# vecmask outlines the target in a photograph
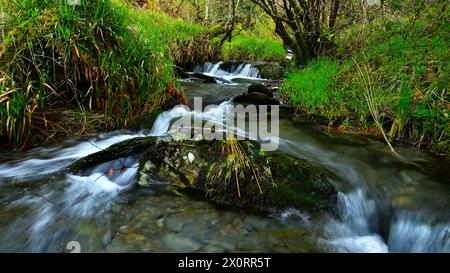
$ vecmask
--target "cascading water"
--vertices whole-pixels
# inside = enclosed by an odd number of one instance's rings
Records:
[[[306,230],[320,251],[361,252],[450,252],[449,189],[418,169],[404,166],[384,150],[383,146],[373,142],[361,144],[322,135],[304,128],[298,128],[283,119],[280,124],[280,152],[305,159],[331,172],[330,179],[339,191],[338,198],[338,218],[329,215],[317,219],[302,212],[290,210],[274,215],[277,221],[266,218],[256,218],[245,213],[222,212],[214,215],[210,223],[218,221],[224,225],[247,216],[261,230],[269,230],[268,234],[278,234],[270,229],[289,230],[295,233],[297,229]],[[59,252],[65,249],[67,242],[75,240],[81,242],[84,251],[99,251],[110,245],[116,233],[126,229],[133,219],[119,213],[127,225],[121,225],[119,231],[111,226],[111,211],[134,182],[137,171],[137,157],[121,158],[101,164],[81,174],[66,173],[65,168],[73,161],[127,139],[145,136],[160,136],[180,129],[170,125],[179,118],[188,116],[224,126],[224,115],[228,110],[229,102],[223,102],[217,107],[201,113],[178,107],[160,114],[149,132],[101,134],[93,140],[77,142],[70,141],[59,147],[34,149],[24,154],[4,154],[0,169],[0,252],[6,251]],[[221,63],[213,64],[208,63],[201,67],[196,67],[197,71],[206,73],[256,76],[248,64],[239,64],[233,73],[220,69]],[[267,232],[259,237],[250,236],[260,245],[269,244],[260,250],[273,251],[276,238],[267,240]],[[402,153],[413,161],[419,158],[426,161],[426,154]],[[205,207],[205,214],[213,212],[205,203],[196,203],[193,210]],[[299,239],[277,245],[295,244],[302,245],[307,244],[307,240]],[[165,201],[169,211],[176,208],[172,196]],[[167,239],[166,234],[156,236],[151,230],[151,240]],[[181,232],[177,224],[172,223],[168,232]],[[223,231],[221,226],[216,226],[220,234],[226,234],[232,231]],[[205,236],[205,230],[200,229],[200,237]],[[239,131],[239,135],[246,135],[246,131]],[[157,208],[165,205],[157,201]],[[231,251],[228,246],[224,246],[224,251]],[[199,230],[188,229],[189,234]],[[156,225],[152,222],[142,226]],[[183,207],[184,212],[190,207]],[[130,238],[141,238],[134,235]]]
[[[141,133],[135,134],[104,134],[95,139],[66,148],[38,148],[28,152],[26,160],[14,161],[0,165],[0,188],[16,181],[26,185],[27,181],[34,180],[41,178],[47,181],[49,185],[57,183],[62,186],[53,188],[46,186],[35,189],[30,193],[15,200],[7,206],[11,210],[33,207],[25,211],[26,222],[19,218],[11,223],[10,227],[3,231],[0,241],[0,251],[16,251],[47,252],[60,251],[65,248],[66,243],[79,236],[72,233],[82,224],[86,224],[87,219],[94,218],[97,224],[105,228],[105,238],[109,236],[106,214],[119,193],[129,188],[134,181],[137,169],[137,158],[126,158],[104,163],[83,175],[63,174],[62,172],[72,161],[106,148],[120,141],[146,135]],[[10,238],[15,238],[19,233],[29,238],[23,245]],[[114,170],[118,175],[108,175],[108,170]],[[41,156],[39,159],[31,158]]]
[[[35,179],[38,176],[57,172],[68,166],[73,161],[106,148],[114,144],[134,137],[145,136],[142,132],[135,134],[101,134],[95,139],[80,143],[68,148],[37,148],[30,151],[21,160],[15,161],[14,160],[0,165],[0,182],[5,179],[12,178],[24,180],[31,178]],[[35,155],[39,155],[38,159]]]
[[[450,189],[444,185],[435,181],[416,168],[407,168],[395,158],[379,143],[374,142],[360,143],[345,143],[339,144],[333,141],[333,147],[325,141],[326,136],[319,136],[306,130],[295,130],[294,135],[286,129],[279,130],[286,133],[281,135],[280,151],[302,158],[328,169],[334,176],[330,178],[340,192],[338,196],[338,208],[340,219],[331,218],[320,225],[326,239],[321,242],[337,251],[348,252],[450,252],[450,220],[448,208],[450,204]],[[426,158],[425,154],[410,153],[406,150],[401,153],[413,161],[422,161]]]
[[[333,239],[324,243],[334,247],[341,252],[372,252],[377,253],[384,252],[388,252],[388,247],[384,242],[381,236],[374,229],[374,225],[377,221],[376,207],[374,202],[368,199],[361,188],[347,194],[340,192],[338,194],[338,208],[341,217],[340,221],[332,219],[327,222],[324,228],[326,233]]]
[[[224,67],[225,62],[219,62],[214,64],[207,62],[202,65],[197,65],[194,69],[194,73],[204,73],[204,74],[221,78],[228,80],[232,80],[237,78],[252,79],[261,79],[259,70],[250,63],[241,62]]]

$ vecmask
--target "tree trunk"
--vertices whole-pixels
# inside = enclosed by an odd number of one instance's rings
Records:
[[[280,36],[283,41],[285,46],[290,48],[295,54],[295,59],[297,64],[305,64],[309,59],[317,57],[321,52],[331,44],[328,40],[330,36],[325,34],[334,32],[341,1],[337,0],[250,0],[257,5],[267,14],[272,18],[276,26],[276,33]]]

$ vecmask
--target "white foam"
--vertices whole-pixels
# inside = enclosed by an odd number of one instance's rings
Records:
[[[338,238],[329,243],[335,247],[337,251],[341,252],[364,253],[388,253],[388,247],[383,240],[379,235],[374,234],[372,235],[359,236]]]
[[[194,69],[194,73],[202,73],[209,76],[225,80],[226,82],[230,82],[234,79],[240,78],[245,79],[262,79],[259,70],[255,67],[254,67],[249,63],[242,63],[238,65],[234,71],[227,71],[220,68],[223,62],[219,62],[214,64],[207,62],[202,65],[197,65]]]
[[[76,160],[83,157],[109,147],[110,146],[125,140],[145,135],[141,133],[135,134],[123,134],[114,136],[104,139],[93,139],[93,140],[80,143],[72,147],[62,148],[60,150],[47,154],[45,148],[43,151],[35,150],[30,156],[35,156],[39,155],[43,157],[52,157],[49,159],[43,159],[33,158],[22,161],[6,164],[0,164],[0,178],[11,178],[20,179],[35,178],[36,176],[54,173],[66,167]]]

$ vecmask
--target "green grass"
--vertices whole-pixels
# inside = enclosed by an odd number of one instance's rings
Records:
[[[209,48],[209,42],[201,39],[206,39],[202,34],[206,31],[203,25],[187,22],[181,19],[175,19],[164,13],[154,11],[150,9],[132,9],[126,8],[128,16],[126,21],[132,31],[138,34],[142,42],[156,54],[167,58],[176,63],[182,63],[188,58],[193,59],[199,54],[206,54]],[[121,0],[113,0],[119,6],[125,6]]]
[[[214,188],[221,184],[227,187],[232,183],[235,184],[239,198],[241,198],[241,180],[246,181],[245,178],[249,176],[249,181],[256,182],[260,194],[262,194],[263,183],[270,183],[274,187],[271,171],[269,167],[255,164],[256,156],[253,151],[253,144],[249,142],[241,142],[233,138],[221,141],[222,158],[221,160],[212,164],[209,168],[207,176],[207,194],[211,196],[214,194]],[[265,156],[260,152],[259,157],[263,158]],[[270,161],[266,158],[265,158],[267,165]]]
[[[236,26],[236,31],[230,43],[229,41],[224,42],[220,51],[222,60],[254,60],[277,61],[284,62],[286,54],[282,41],[274,32],[275,26],[271,18],[266,16],[263,16],[256,21],[250,28],[245,29],[240,25]],[[218,39],[217,39],[212,42],[216,43]]]
[[[319,59],[311,61],[308,66],[300,70],[295,70],[287,73],[285,83],[282,87],[281,94],[288,97],[290,100],[291,104],[304,111],[311,112],[317,112],[321,114],[336,113],[340,112],[335,107],[344,104],[343,98],[340,93],[335,90],[337,69],[338,63],[330,58],[319,58]]]
[[[221,52],[222,58],[225,60],[255,60],[278,61],[282,61],[285,57],[286,53],[281,41],[271,38],[261,38],[257,36],[253,35],[240,35],[233,38],[231,42],[225,42],[222,47]]]
[[[65,0],[34,0],[12,1],[0,0],[6,14],[5,35],[0,41],[0,138],[14,144],[26,146],[30,134],[38,135],[52,127],[60,126],[51,118],[64,109],[75,109],[81,112],[103,112],[106,119],[114,119],[117,127],[124,124],[134,115],[158,108],[167,96],[167,88],[175,85],[174,61],[183,55],[186,43],[191,43],[202,30],[199,26],[170,18],[166,15],[144,10],[136,10],[118,0],[82,1],[82,6],[68,6]]]
[[[293,105],[307,113],[318,113],[328,116],[332,121],[351,120],[356,127],[363,130],[375,127],[372,113],[367,102],[368,89],[378,112],[378,115],[383,128],[388,134],[390,139],[405,139],[418,146],[423,145],[445,153],[449,153],[449,121],[448,112],[450,108],[448,91],[450,70],[450,54],[449,50],[450,24],[437,14],[437,10],[430,9],[425,12],[425,16],[414,23],[408,18],[398,21],[374,21],[364,29],[357,25],[341,34],[337,39],[336,59],[323,58],[310,62],[304,69],[288,72],[286,81],[282,88],[282,94],[289,99]]]

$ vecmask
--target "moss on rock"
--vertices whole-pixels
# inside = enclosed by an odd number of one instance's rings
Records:
[[[268,87],[263,84],[257,83],[253,84],[251,84],[248,88],[248,93],[254,93],[256,92],[264,94],[272,98],[273,97],[273,93]]]
[[[143,137],[124,141],[99,152],[80,159],[70,166],[70,170],[74,172],[81,172],[100,164],[116,159],[140,154],[137,182],[142,186],[160,186],[165,183],[169,188],[175,188],[187,193],[198,192],[203,193],[205,198],[219,205],[245,207],[264,211],[270,208],[284,208],[291,207],[307,211],[324,210],[332,210],[334,203],[336,192],[326,178],[323,170],[303,160],[287,155],[274,152],[262,153],[258,142],[248,141],[234,141],[235,147],[240,147],[241,153],[238,157],[246,157],[245,163],[229,164],[229,154],[225,151],[223,142],[217,141],[164,141],[160,138],[154,137]]]
[[[270,153],[266,155],[259,154],[259,144],[252,142],[253,151],[252,168],[260,167],[270,170],[272,181],[256,181],[251,169],[242,169],[243,177],[238,179],[239,187],[238,192],[236,178],[232,174],[229,180],[223,179],[213,182],[210,177],[211,167],[217,168],[217,165],[211,166],[214,162],[219,162],[224,159],[220,142],[214,141],[184,141],[182,142],[159,142],[152,149],[148,149],[141,157],[138,178],[138,183],[143,186],[148,186],[157,181],[164,181],[181,188],[195,189],[204,193],[207,199],[221,205],[230,206],[249,207],[264,210],[268,208],[281,208],[292,207],[308,211],[319,210],[331,210],[334,204],[335,190],[327,180],[322,170],[305,161],[287,155],[276,153]],[[189,161],[189,154],[193,160]]]

